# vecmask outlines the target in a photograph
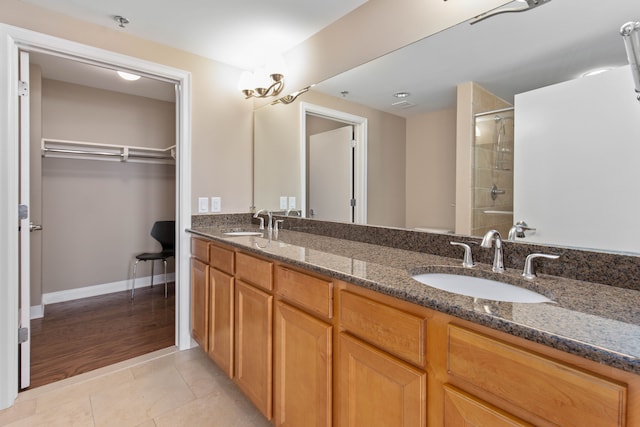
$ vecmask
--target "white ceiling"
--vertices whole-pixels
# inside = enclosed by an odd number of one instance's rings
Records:
[[[512,103],[514,94],[577,77],[589,69],[607,66],[617,67],[628,63],[619,29],[624,22],[640,20],[640,6],[637,0],[552,0],[528,12],[498,15],[473,25],[463,23],[321,83],[313,88],[337,97],[347,90],[349,100],[406,117],[428,111],[455,107],[456,87],[461,82],[474,81]],[[263,0],[181,0],[180,8],[155,0],[23,0],[89,21],[116,28],[112,15],[121,14],[133,21],[122,31],[203,55],[239,67],[251,68],[250,60],[259,57],[254,52],[267,45],[285,50],[300,43],[323,27],[362,4],[367,0],[274,0],[270,2]],[[34,55],[34,62],[42,64],[44,77],[166,100],[173,100],[173,85],[144,78],[136,82],[125,82],[112,71],[55,58]],[[392,94],[401,91],[410,91],[409,108],[391,105],[398,101]]]
[[[515,94],[552,84],[573,79],[591,69],[610,66],[617,67],[628,63],[622,38],[619,33],[620,26],[629,21],[640,21],[640,2],[635,0],[553,0],[530,11],[498,15],[472,25],[466,22],[318,84],[314,89],[335,96],[342,96],[341,92],[348,91],[347,100],[406,117],[425,112],[453,108],[456,104],[456,86],[461,82],[474,81],[511,103]],[[391,106],[398,100],[393,94],[404,90],[412,94],[405,100],[413,106]],[[633,82],[630,74],[630,90],[633,94]]]
[[[243,69],[252,69],[265,64],[265,55],[284,53],[335,21],[366,2],[368,0],[183,0],[177,1],[149,0],[22,0],[82,20],[119,30],[126,33],[184,50]],[[120,29],[114,19],[115,14],[125,17],[131,21],[125,28]]]
[[[333,22],[365,3],[368,0],[324,0],[320,1],[304,0],[186,0],[174,1],[142,0],[22,0],[70,16],[200,55],[242,69],[251,69],[265,64],[265,55],[282,53],[299,44]],[[168,101],[174,101],[174,85],[144,77],[134,82],[123,80],[112,70],[38,53],[31,53],[31,62],[40,65],[44,78],[63,81],[97,88]],[[114,19],[115,14],[129,18],[130,23],[122,30]]]

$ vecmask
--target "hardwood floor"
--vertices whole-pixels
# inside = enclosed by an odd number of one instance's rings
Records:
[[[175,341],[175,302],[174,285],[169,283],[169,297],[164,299],[164,284],[148,288],[136,289],[135,299],[131,302],[129,291],[47,305],[44,318],[31,320],[31,384],[30,389],[174,345]]]

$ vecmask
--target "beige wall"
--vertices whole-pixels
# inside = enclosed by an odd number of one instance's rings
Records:
[[[161,249],[160,245],[148,235],[154,221],[175,219],[175,165],[128,163],[94,160],[46,158],[42,160],[43,259],[42,270],[43,277],[42,294],[87,286],[122,281],[130,277],[132,262],[136,253]],[[165,148],[175,141],[175,104],[49,80],[42,80],[42,136],[48,138]],[[150,265],[142,265],[138,276],[149,275]]]
[[[116,25],[105,27],[80,21],[18,0],[0,0],[0,22],[24,28],[173,67],[191,72],[192,80],[192,152],[191,167],[192,189],[192,212],[197,212],[197,196],[221,196],[223,212],[246,212],[251,203],[252,177],[252,104],[237,93],[237,82],[241,71],[232,67],[164,45],[147,41],[127,34],[125,30],[119,30]]]
[[[237,83],[241,70],[170,47],[131,36],[114,25],[108,27],[87,23],[17,0],[1,0],[0,22],[20,27],[189,71],[192,75],[192,196],[191,211],[197,213],[197,197],[202,196],[221,196],[223,212],[246,212],[252,203],[252,165],[253,104],[237,94]],[[289,92],[327,78],[458,23],[494,7],[508,3],[504,0],[487,0],[471,2],[451,2],[415,0],[369,0],[364,5],[318,33],[285,55],[289,70],[285,92]]]
[[[456,110],[444,110],[411,117],[407,121],[406,179],[407,185],[406,198],[407,202],[406,215],[406,227],[411,228],[420,227],[441,228],[453,231],[455,226],[454,215],[456,169],[455,165],[456,159]]]
[[[311,91],[305,95],[304,102],[367,118],[368,130],[367,164],[368,170],[367,194],[368,204],[368,224],[404,227],[405,219],[405,119],[341,99]],[[300,183],[300,99],[287,106],[277,105],[263,107],[256,111],[255,160],[256,164],[255,189],[256,208],[278,209],[277,201],[280,195],[299,195]],[[297,192],[292,194],[283,194],[284,191]]]

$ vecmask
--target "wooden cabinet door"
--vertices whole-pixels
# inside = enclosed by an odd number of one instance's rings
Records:
[[[484,402],[469,394],[449,385],[444,385],[444,425],[448,427],[492,426],[493,427],[531,427],[532,425],[519,419]]]
[[[191,258],[191,335],[204,351],[208,351],[208,316],[209,294],[209,270],[208,265],[194,258]]]
[[[214,268],[209,268],[210,274],[210,305],[209,326],[209,355],[226,374],[231,378],[233,375],[233,365],[234,295],[234,277]]]
[[[332,326],[280,301],[276,307],[275,330],[275,426],[300,427],[331,427],[332,420]]]
[[[339,343],[339,392],[338,405],[340,427],[389,427],[426,426],[426,374],[404,362],[341,332]]]
[[[234,380],[254,404],[268,419],[272,419],[272,347],[273,331],[272,324],[273,296],[266,293],[236,278],[235,289],[235,341]]]

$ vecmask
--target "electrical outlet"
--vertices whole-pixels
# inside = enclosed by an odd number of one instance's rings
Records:
[[[211,212],[221,212],[221,197],[211,197]]]
[[[288,209],[296,209],[296,197],[294,196],[289,196],[288,199]]]
[[[285,196],[281,196],[280,199],[280,209],[287,209],[287,197]]]
[[[201,213],[208,213],[209,211],[208,197],[201,197],[199,198],[198,199],[198,207],[199,205],[198,212]]]

